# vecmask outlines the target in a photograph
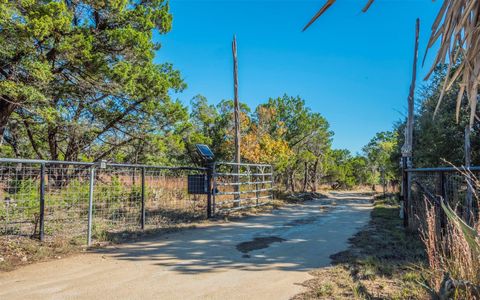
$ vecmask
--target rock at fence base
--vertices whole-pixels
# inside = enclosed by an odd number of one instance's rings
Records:
[[[27,262],[28,260],[26,256],[25,256],[23,257],[22,257],[21,261],[23,262]]]
[[[0,263],[4,262],[6,260],[2,257],[0,257]]]

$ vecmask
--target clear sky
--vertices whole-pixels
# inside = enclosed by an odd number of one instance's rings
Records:
[[[340,0],[306,32],[300,31],[314,13],[322,6],[325,0],[225,0],[171,0],[171,9],[174,19],[172,31],[166,35],[154,37],[163,45],[156,57],[156,62],[171,62],[180,71],[188,86],[183,93],[175,95],[187,105],[193,96],[200,94],[206,96],[211,103],[233,98],[231,43],[233,34],[237,35],[239,66],[239,99],[253,108],[271,97],[277,97],[285,94],[302,97],[310,108],[326,117],[335,133],[333,146],[358,152],[377,131],[391,130],[393,123],[405,115],[407,98],[412,66],[415,18],[421,18],[420,60],[423,56],[433,21],[442,1],[420,0],[376,0],[368,12],[364,14],[359,11],[367,0]],[[423,77],[428,71],[433,55],[429,56],[423,69],[420,65],[418,86],[422,84]]]

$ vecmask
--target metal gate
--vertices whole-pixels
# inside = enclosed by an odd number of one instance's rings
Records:
[[[265,164],[232,163],[228,162],[215,162],[213,165],[213,195],[212,208],[213,214],[220,212],[224,212],[258,206],[268,203],[268,200],[273,198],[272,193],[274,186],[273,173],[273,169],[271,165]]]

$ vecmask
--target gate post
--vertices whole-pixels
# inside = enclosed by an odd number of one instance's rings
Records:
[[[40,203],[39,224],[39,237],[40,241],[44,241],[44,235],[45,227],[44,229],[45,219],[45,163],[42,163],[40,169]]]
[[[95,167],[93,164],[90,168],[89,189],[89,199],[88,214],[88,218],[87,239],[87,246],[91,246],[92,236],[92,228],[93,208],[93,203],[94,189],[95,171]]]
[[[270,191],[270,199],[273,200],[274,198],[274,187],[275,189],[274,182],[274,172],[273,165],[270,165],[270,182],[271,180],[270,186],[271,190]],[[262,180],[265,181],[264,179]],[[264,176],[262,177],[264,178]]]
[[[212,213],[212,201],[213,185],[213,173],[214,163],[208,163],[206,173],[207,171],[207,218],[211,218],[213,214]]]
[[[437,175],[439,176],[438,189],[437,194],[440,198],[439,205],[438,206],[440,218],[440,225],[442,229],[446,227],[446,217],[445,213],[441,207],[441,203],[440,201],[444,201],[444,203],[448,203],[447,199],[446,186],[446,177],[444,172],[441,172]]]
[[[401,170],[402,174],[401,197],[401,201],[403,204],[403,224],[406,229],[409,225],[409,209],[408,209],[410,204],[409,201],[409,191],[410,187],[408,178],[409,176],[407,169],[408,169],[408,159],[405,155],[402,158],[402,166]]]
[[[260,194],[259,190],[260,190],[259,180],[261,179],[260,176],[254,176],[255,180],[256,199],[256,203],[257,207],[259,204],[259,200]],[[260,173],[264,174],[264,169],[262,168],[260,169],[257,165],[256,170],[256,172],[262,172]],[[251,175],[251,179],[253,179],[252,177]],[[261,176],[264,177],[264,175]],[[263,178],[262,181],[264,181]]]
[[[141,172],[141,229],[144,230],[145,228],[145,224],[146,220],[145,219],[146,215],[145,210],[145,174],[146,172],[145,167],[142,167]]]

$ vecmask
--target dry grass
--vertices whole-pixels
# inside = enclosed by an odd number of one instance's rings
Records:
[[[318,269],[312,273],[315,278],[303,284],[309,289],[305,293],[298,295],[294,299],[423,299],[429,296],[421,284],[424,280],[423,275],[426,264],[426,257],[424,248],[421,241],[417,235],[406,233],[398,216],[399,208],[395,199],[389,198],[382,200],[376,200],[370,224],[349,240],[351,245],[349,249],[332,256],[333,267]]]
[[[53,259],[60,259],[66,256],[83,251],[85,249],[80,245],[80,241],[60,239],[53,239],[42,243],[36,240],[24,237],[0,237],[0,271],[10,271],[18,267],[36,262],[38,262]]]
[[[426,225],[422,230],[422,239],[426,246],[430,271],[430,276],[429,286],[433,296],[446,299],[480,299],[480,239],[477,232],[476,238],[470,239],[468,233],[462,230],[461,220],[450,218],[445,219],[446,223],[443,229],[439,226],[441,217],[433,205],[425,200],[425,205],[427,213],[426,221]],[[478,228],[478,219],[473,223],[473,228]]]

